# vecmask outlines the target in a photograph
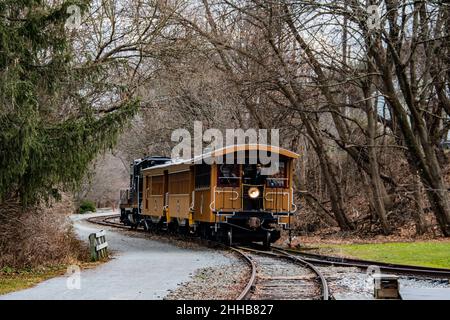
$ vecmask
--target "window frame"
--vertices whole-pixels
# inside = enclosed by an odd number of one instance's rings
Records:
[[[241,184],[241,179],[242,181],[241,175],[242,169],[240,164],[217,164],[217,179],[216,184],[217,182],[217,187],[222,188],[239,188]],[[234,168],[231,172],[232,172],[236,173],[236,177],[226,177],[229,179],[234,180],[237,182],[230,184],[222,183],[221,178],[223,179],[225,177],[221,177],[221,166],[233,166]],[[234,169],[237,168],[237,173]]]
[[[207,189],[211,188],[211,183],[212,169],[211,165],[208,165],[203,163],[194,166],[194,189],[196,190],[203,189]],[[210,170],[202,172],[199,175],[199,167],[203,165],[203,168],[207,168]],[[201,179],[199,179],[199,177],[203,178],[205,184],[200,184]]]
[[[278,163],[284,163],[283,173],[281,178],[275,177],[272,176],[274,175],[268,176],[266,178],[265,184],[266,188],[276,189],[274,188],[281,188],[285,189],[288,188],[289,183],[288,168],[288,160],[286,159],[279,159]],[[282,185],[272,186],[268,183],[271,181],[276,180],[278,179],[278,181],[283,181],[283,183]]]

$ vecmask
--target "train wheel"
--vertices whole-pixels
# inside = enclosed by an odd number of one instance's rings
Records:
[[[268,232],[267,231],[266,236],[263,242],[263,247],[268,250],[269,248],[270,250],[270,246],[271,242],[270,243],[271,238],[271,234],[272,233]]]

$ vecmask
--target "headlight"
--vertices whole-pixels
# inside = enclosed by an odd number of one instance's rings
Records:
[[[259,189],[255,187],[251,187],[248,191],[248,196],[249,194],[250,198],[257,198],[260,194],[260,193]]]

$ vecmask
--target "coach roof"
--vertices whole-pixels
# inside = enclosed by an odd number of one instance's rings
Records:
[[[182,159],[172,159],[171,161],[164,164],[154,166],[143,170],[144,171],[184,164],[192,164],[198,161],[206,159],[224,156],[224,155],[241,151],[257,151],[262,150],[268,152],[273,152],[287,157],[297,159],[299,156],[299,154],[280,147],[262,144],[244,144],[242,145],[232,145],[209,152],[203,154],[199,156],[189,159],[184,160]]]

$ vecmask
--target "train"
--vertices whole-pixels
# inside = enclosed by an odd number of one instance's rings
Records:
[[[267,248],[280,238],[281,230],[290,228],[291,218],[297,208],[294,202],[293,183],[294,162],[300,155],[284,148],[268,145],[255,144],[229,146],[205,153],[198,157],[185,160],[175,159],[159,156],[152,156],[133,161],[130,168],[130,188],[120,190],[120,222],[132,228],[142,227],[147,230],[162,230],[189,235],[195,235],[205,239],[212,239],[229,245],[260,242]],[[261,174],[262,168],[268,167],[259,154],[274,155],[276,171],[269,175]]]

